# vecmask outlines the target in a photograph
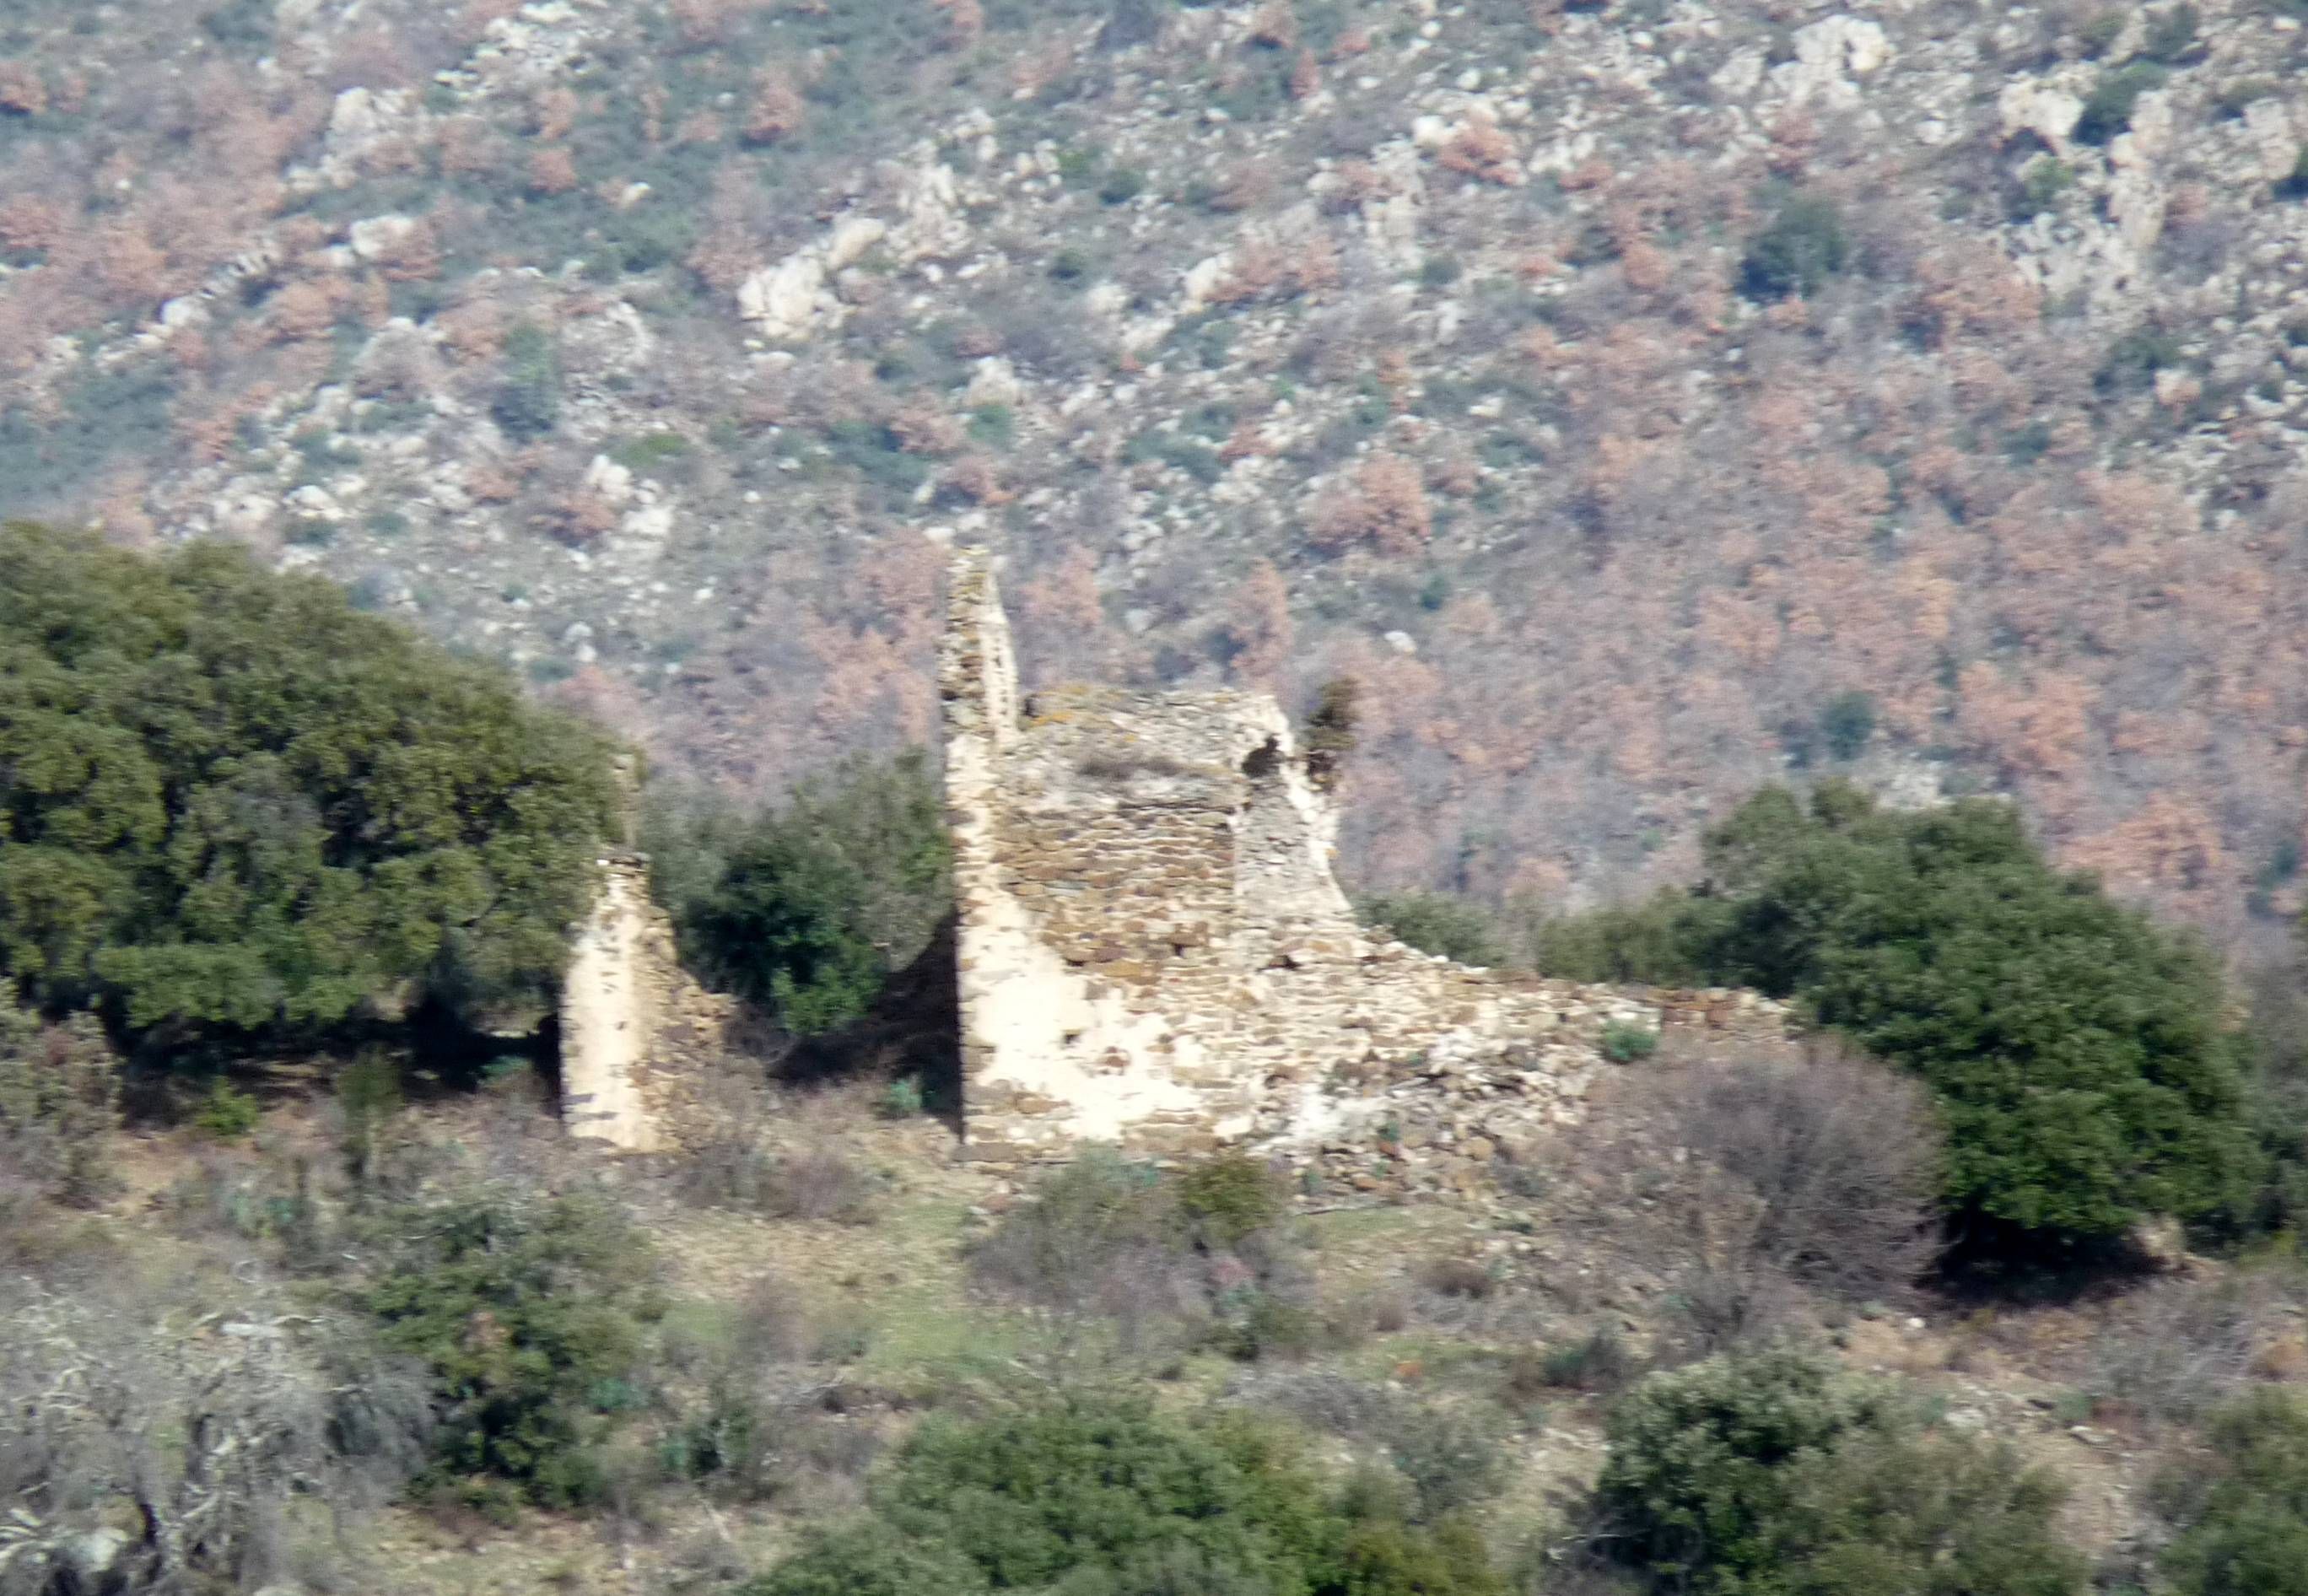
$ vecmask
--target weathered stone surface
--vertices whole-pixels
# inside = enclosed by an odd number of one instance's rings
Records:
[[[1083,1140],[1115,1141],[1159,1156],[1248,1140],[1311,1160],[1327,1145],[1366,1162],[1370,1148],[1458,1147],[1421,1178],[1430,1188],[1461,1189],[1502,1146],[1528,1147],[1532,1128],[1575,1117],[1610,1022],[1778,1035],[1787,1027],[1783,1009],[1751,994],[1625,991],[1502,976],[1420,953],[1359,926],[1331,869],[1337,816],[1296,749],[1288,720],[1270,697],[1231,691],[1158,694],[1070,685],[1021,701],[1007,622],[983,550],[957,557],[942,660],[948,805],[955,845],[966,1135],[1001,1159],[1066,1157]]]

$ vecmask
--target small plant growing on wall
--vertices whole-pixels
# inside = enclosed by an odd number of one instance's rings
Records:
[[[1606,1023],[1602,1033],[1600,1045],[1605,1057],[1614,1063],[1629,1064],[1649,1057],[1657,1049],[1659,1039],[1657,1031],[1632,1022],[1615,1020]]]
[[[1345,761],[1357,745],[1359,686],[1353,678],[1340,677],[1322,685],[1315,706],[1305,724],[1303,736],[1308,775],[1317,787],[1327,791],[1336,787]]]

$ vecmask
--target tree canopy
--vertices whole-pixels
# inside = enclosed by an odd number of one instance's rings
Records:
[[[500,669],[453,658],[389,622],[356,612],[337,588],[314,577],[271,574],[237,549],[202,543],[156,559],[112,549],[82,537],[16,524],[0,531],[0,971],[47,1006],[104,1006],[137,1029],[174,1022],[243,1031],[330,1025],[375,1000],[487,1000],[542,991],[559,977],[568,926],[586,910],[597,848],[615,806],[608,745],[576,722],[529,703]]]
[[[795,1035],[812,1035],[837,1030],[866,1013],[892,973],[918,957],[952,907],[951,856],[941,798],[923,755],[915,750],[884,762],[855,760],[793,790],[784,806],[745,816],[711,808],[661,809],[652,815],[649,840],[654,890],[673,914],[687,956],[708,979],[767,1009]]]
[[[1704,887],[1550,929],[1540,938],[1542,967],[1574,978],[1735,983],[1799,999],[1813,1018],[1881,1057],[1915,1071],[1932,1090],[1948,1136],[1944,1202],[1959,1224],[2067,1239],[2112,1238],[2150,1214],[2202,1221],[2247,1205],[2257,1161],[2248,1133],[2236,1040],[2223,1027],[2223,991],[2216,967],[2196,943],[2107,898],[2094,877],[2054,870],[2029,839],[2011,806],[1979,799],[1916,813],[1885,810],[1847,784],[1826,782],[1804,803],[1783,789],[1761,792],[1708,836]]]

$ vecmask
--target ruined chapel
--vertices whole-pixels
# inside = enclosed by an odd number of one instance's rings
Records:
[[[940,663],[945,792],[953,845],[961,1126],[965,1156],[1001,1164],[1062,1159],[1089,1141],[1160,1157],[1244,1142],[1294,1156],[1430,1135],[1438,1146],[1489,1146],[1512,1131],[1576,1117],[1613,1023],[1649,1031],[1674,1026],[1784,1037],[1786,1012],[1753,994],[1592,988],[1472,969],[1417,950],[1359,923],[1333,875],[1334,799],[1311,775],[1287,715],[1270,695],[1231,690],[1163,692],[1069,685],[1023,695],[990,556],[975,548],[956,555]],[[580,930],[560,1008],[564,1119],[572,1133],[637,1152],[680,1141],[732,1007],[679,971],[664,915],[648,900],[645,860],[626,850],[606,854],[596,913]]]

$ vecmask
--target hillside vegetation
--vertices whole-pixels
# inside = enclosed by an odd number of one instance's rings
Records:
[[[308,576],[274,576],[228,546],[201,545],[159,562],[22,524],[0,530],[0,970],[24,996],[51,1008],[92,1007],[133,1030],[318,1032],[363,1009],[400,1014],[429,998],[463,1008],[546,999],[557,987],[569,927],[589,910],[596,850],[613,824],[608,743],[572,719],[534,707],[496,668],[455,660],[388,622],[355,613],[337,587]]]
[[[2308,1596],[2308,979],[2298,941],[2308,786],[2308,6],[2299,0],[1829,4],[1775,0],[19,0],[0,8],[0,1596]],[[1287,1148],[1004,1168],[956,1143],[950,848],[931,766],[943,563],[957,542],[995,548],[1029,677],[1270,688],[1305,720],[1365,915],[1423,948],[1558,978],[1761,987],[1811,1023],[1783,1044],[1615,1022],[1573,1093],[1479,1137],[1448,1106]],[[547,1021],[603,856],[635,821],[683,959],[736,1018],[685,1056],[674,1144],[624,1158],[564,1134]],[[1443,1057],[1390,1089],[1454,1098]],[[656,775],[637,816],[619,766],[633,749]]]
[[[13,509],[92,513],[127,540],[223,532],[575,695],[676,768],[761,796],[845,753],[927,740],[940,538],[990,541],[1007,556],[1029,675],[1272,686],[1291,698],[1343,675],[1369,689],[1345,861],[1373,890],[1435,885],[1572,904],[1692,876],[1703,827],[1788,769],[1839,769],[1887,793],[2016,792],[2059,859],[2264,953],[2295,904],[2302,837],[2304,406],[2308,406],[2308,41],[2295,0],[1897,6],[1278,0],[1231,8],[1147,0],[664,0],[660,3],[157,0],[131,11],[38,0],[0,22],[0,492]]]

